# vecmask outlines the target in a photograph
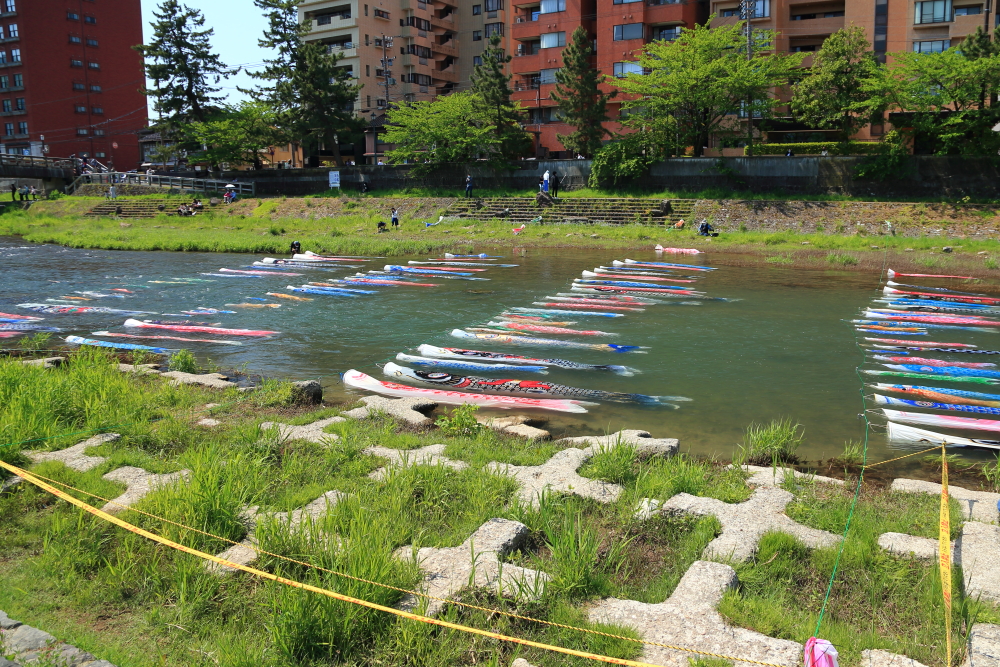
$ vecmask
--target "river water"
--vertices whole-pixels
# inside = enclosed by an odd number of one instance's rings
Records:
[[[612,339],[566,337],[587,342],[609,341],[650,347],[645,354],[618,354],[586,350],[488,345],[449,337],[451,329],[484,324],[508,307],[527,307],[544,296],[566,291],[581,271],[624,258],[611,251],[574,249],[498,251],[517,268],[495,268],[483,274],[490,281],[435,280],[441,287],[381,287],[376,295],[353,298],[314,296],[311,302],[285,301],[264,296],[287,286],[352,272],[291,269],[302,277],[225,278],[200,275],[226,268],[247,268],[255,258],[245,255],[77,250],[48,245],[31,247],[15,239],[0,239],[4,278],[0,291],[0,312],[30,314],[16,304],[79,295],[75,292],[123,287],[136,293],[123,299],[106,298],[76,303],[174,314],[199,306],[221,309],[257,296],[282,305],[276,309],[234,309],[238,314],[191,317],[187,319],[238,328],[278,330],[282,334],[264,339],[243,338],[241,346],[118,339],[129,342],[187,348],[225,368],[244,367],[255,373],[291,379],[320,378],[331,401],[360,396],[340,384],[340,373],[353,368],[381,378],[380,366],[401,351],[414,353],[419,344],[485,349],[599,364],[625,364],[643,371],[630,378],[608,373],[555,369],[547,376],[524,374],[518,377],[604,390],[690,397],[678,410],[603,402],[585,414],[546,414],[553,435],[595,434],[627,428],[648,430],[655,437],[678,437],[685,451],[729,458],[748,423],[786,416],[804,425],[806,442],[799,454],[812,461],[839,455],[846,440],[864,437],[860,383],[855,369],[862,358],[847,320],[871,300],[877,286],[873,276],[840,271],[801,271],[779,266],[750,268],[728,267],[723,256],[676,257],[676,261],[721,266],[700,278],[697,289],[736,301],[687,306],[656,305],[622,318],[574,317],[579,327],[620,333]],[[47,315],[44,323],[81,336],[100,330],[124,332],[122,315]],[[870,459],[880,461],[900,454],[876,432],[870,442]],[[965,331],[935,336],[935,340],[974,342],[993,347],[992,337]],[[369,261],[364,267],[375,268],[424,256]],[[210,335],[148,330],[141,332],[204,339]],[[657,261],[655,252],[632,251],[631,259]],[[215,281],[183,284],[153,283],[192,278]]]

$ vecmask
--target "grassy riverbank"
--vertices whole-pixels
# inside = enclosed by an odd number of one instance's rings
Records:
[[[129,509],[121,517],[192,547],[216,554],[247,535],[240,511],[255,504],[265,512],[290,511],[333,489],[345,494],[327,515],[303,531],[286,531],[276,521],[262,520],[255,532],[262,548],[280,556],[406,589],[420,582],[417,568],[392,556],[400,546],[455,547],[487,520],[497,517],[524,522],[531,536],[508,563],[544,573],[551,579],[540,599],[504,597],[482,590],[460,593],[460,601],[578,627],[588,627],[586,607],[605,596],[661,603],[721,528],[716,518],[661,516],[641,521],[632,514],[641,499],[665,500],[682,492],[738,504],[752,495],[743,472],[693,457],[647,458],[623,443],[603,448],[579,470],[582,476],[622,485],[619,499],[604,504],[574,495],[548,494],[535,507],[520,497],[516,481],[489,468],[489,462],[539,466],[567,444],[555,442],[532,443],[486,431],[466,431],[460,419],[451,430],[404,428],[387,417],[333,424],[326,442],[284,441],[259,423],[273,420],[302,425],[339,413],[340,406],[308,407],[289,403],[287,387],[277,382],[249,394],[169,386],[161,378],[119,373],[116,359],[93,350],[79,353],[58,369],[27,368],[11,358],[0,360],[0,429],[6,442],[50,438],[3,449],[3,459],[25,465],[24,449],[59,449],[88,437],[82,431],[105,425],[124,437],[86,452],[107,459],[88,472],[76,472],[54,461],[33,465],[32,471],[79,489],[74,494],[98,506],[124,488],[101,475],[126,464],[161,473],[190,470],[189,481],[170,484],[146,497],[134,508],[211,534],[196,533]],[[209,573],[195,557],[164,549],[88,516],[24,482],[0,502],[0,610],[124,667],[170,664],[245,666],[395,665],[429,667],[477,664],[506,667],[518,656],[544,667],[589,663],[386,616],[238,574],[224,579]],[[838,644],[845,665],[857,665],[863,648],[880,648],[908,655],[932,667],[945,667],[940,584],[932,563],[890,556],[876,546],[877,536],[886,530],[936,538],[938,511],[936,497],[889,492],[882,484],[865,484],[822,633]],[[751,562],[736,565],[742,587],[728,594],[719,610],[734,624],[803,643],[811,634],[837,548],[808,550],[791,537],[770,533]],[[442,613],[448,620],[540,641],[626,658],[639,656],[638,644],[452,605]],[[798,480],[785,486],[796,497],[787,514],[796,521],[840,535],[854,490]],[[401,593],[268,556],[256,564],[263,569],[386,605],[398,603]],[[793,454],[798,429],[787,422],[751,430],[735,456],[752,460]],[[408,451],[440,442],[446,457],[465,464],[464,470],[429,464],[395,468],[375,479],[369,475],[389,462],[367,450],[373,446]],[[964,597],[956,575],[956,648],[973,621],[999,622],[995,608]],[[961,530],[958,505],[952,500],[952,538]],[[630,628],[595,626],[603,631],[635,638]],[[210,429],[196,423],[209,413],[222,424]]]

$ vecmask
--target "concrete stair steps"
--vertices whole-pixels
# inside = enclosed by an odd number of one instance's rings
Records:
[[[527,222],[541,215],[543,222],[559,222],[581,220],[611,224],[661,224],[675,221],[683,217],[690,217],[694,200],[670,200],[669,211],[664,211],[664,201],[632,198],[579,198],[557,199],[552,206],[543,208],[536,206],[534,198],[524,197],[501,197],[457,202],[449,210],[449,214],[460,217],[484,220],[502,218],[512,222]]]
[[[118,200],[99,204],[86,213],[84,217],[100,217],[117,216],[123,218],[149,218],[157,216],[161,213],[158,208],[161,204],[165,207],[164,212],[169,212],[175,203],[168,200],[144,200],[138,201]],[[116,212],[118,208],[122,208],[120,215]]]

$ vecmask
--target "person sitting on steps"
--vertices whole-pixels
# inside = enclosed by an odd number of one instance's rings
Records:
[[[710,223],[704,218],[699,225],[698,230],[698,236],[710,236],[714,229]]]

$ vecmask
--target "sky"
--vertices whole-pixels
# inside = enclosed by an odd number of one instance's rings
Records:
[[[266,27],[266,22],[260,10],[254,5],[252,0],[182,0],[182,4],[201,11],[206,19],[206,26],[215,29],[212,44],[214,50],[228,67],[233,68],[242,65],[259,65],[268,53],[257,46],[257,41]],[[231,103],[246,98],[235,88],[252,86],[255,82],[242,70],[238,75],[222,82],[223,89],[219,95],[227,95]],[[153,11],[157,8],[160,0],[141,0],[143,17],[144,43],[149,41],[151,32],[150,23],[154,21]]]

